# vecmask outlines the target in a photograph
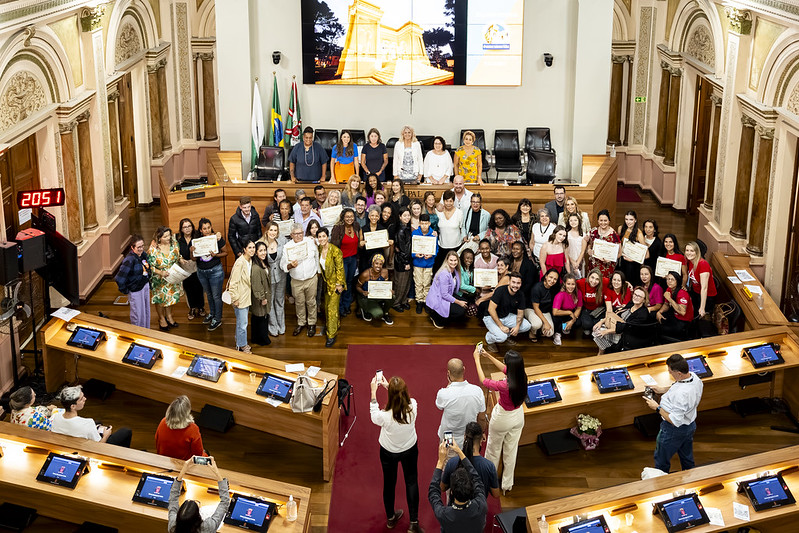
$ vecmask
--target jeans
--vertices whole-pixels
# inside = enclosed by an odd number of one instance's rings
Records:
[[[241,308],[233,307],[236,320],[235,337],[236,346],[238,349],[247,345],[247,334],[249,310],[249,306]]]
[[[224,271],[221,264],[207,270],[197,269],[197,276],[207,297],[209,308],[209,314],[215,322],[221,322],[222,316],[222,303],[221,296],[223,291],[224,281]]]
[[[497,326],[495,321],[490,315],[486,315],[483,319],[484,324],[488,330],[485,337],[487,343],[492,344],[503,343],[507,340],[509,335],[505,333]],[[515,327],[517,322],[517,318],[516,314],[509,314],[504,317],[500,318],[500,322],[505,326],[511,328]],[[531,325],[526,319],[522,319],[519,330],[519,334],[527,332],[531,329]]]
[[[411,522],[418,521],[419,496],[417,462],[418,458],[418,447],[415,443],[410,449],[397,453],[386,451],[381,445],[379,454],[384,477],[383,484],[383,501],[387,519],[392,517],[395,511],[394,504],[398,465],[402,465],[406,491],[406,498],[409,510],[409,517]]]
[[[346,285],[345,291],[342,293],[339,308],[339,312],[342,313],[349,310],[353,301],[353,286],[358,264],[357,263],[357,254],[343,259],[344,274]]]
[[[669,473],[671,460],[674,454],[678,454],[682,470],[692,469],[695,466],[693,454],[693,438],[696,428],[696,423],[695,421],[687,425],[676,427],[664,419],[661,423],[660,430],[656,439],[656,447],[654,453],[655,467],[664,472]]]

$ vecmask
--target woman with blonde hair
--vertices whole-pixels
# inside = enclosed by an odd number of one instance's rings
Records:
[[[714,302],[717,292],[712,269],[710,265],[702,256],[701,248],[697,242],[692,241],[685,245],[684,255],[688,266],[688,279],[687,284],[690,289],[689,293],[691,297],[696,317],[704,317],[708,312],[712,312],[714,307]]]
[[[483,185],[482,176],[482,151],[474,145],[476,138],[475,134],[470,129],[464,132],[462,140],[463,144],[455,151],[454,162],[454,174],[463,176],[464,183]]]
[[[402,465],[410,520],[409,533],[422,531],[418,522],[419,493],[418,482],[418,452],[416,426],[417,410],[417,401],[410,397],[405,381],[396,375],[388,381],[382,376],[371,379],[371,392],[370,413],[372,422],[381,428],[378,440],[380,447],[380,458],[383,474],[383,500],[387,521],[387,528],[392,529],[396,526],[403,514],[403,510],[394,508],[395,491],[398,465]],[[379,386],[383,386],[388,391],[388,398],[384,409],[380,409],[376,396]]]
[[[417,139],[414,130],[411,126],[406,125],[402,128],[400,138],[394,147],[393,166],[393,171],[395,179],[399,179],[406,184],[418,184],[423,176],[423,161],[421,145]]]
[[[199,428],[195,422],[191,413],[191,404],[189,399],[185,394],[174,399],[167,409],[165,416],[160,422],[155,435],[156,451],[159,455],[163,455],[182,460],[186,460],[196,455],[201,456],[207,455],[204,450]]]
[[[569,195],[564,202],[564,210],[559,215],[557,224],[569,228],[567,217],[572,214],[577,214],[580,218],[582,233],[586,235],[591,232],[591,223],[588,214],[580,209],[577,200],[573,197]]]
[[[364,196],[363,188],[364,188],[362,181],[358,175],[353,174],[348,180],[344,188],[341,193],[340,203],[346,207],[353,207],[358,196]]]

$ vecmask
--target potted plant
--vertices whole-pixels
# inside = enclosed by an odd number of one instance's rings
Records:
[[[582,447],[586,450],[592,450],[596,448],[599,441],[599,437],[602,433],[601,423],[597,418],[584,414],[577,415],[577,425],[570,430],[571,434],[580,439]]]

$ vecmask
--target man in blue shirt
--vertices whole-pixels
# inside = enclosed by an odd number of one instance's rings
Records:
[[[314,130],[309,126],[304,129],[303,134],[303,143],[295,145],[292,149],[289,156],[289,167],[291,180],[294,184],[298,181],[305,182],[318,183],[326,174],[327,165],[329,158],[326,152],[319,142],[314,141]]]

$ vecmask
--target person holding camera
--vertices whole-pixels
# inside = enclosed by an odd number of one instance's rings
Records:
[[[65,411],[57,411],[52,416],[52,432],[125,447],[130,447],[133,432],[128,428],[121,428],[112,434],[112,426],[104,426],[97,423],[92,419],[78,416],[78,412],[84,408],[86,401],[86,397],[82,391],[82,387],[78,385],[73,387],[65,387],[58,396]]]
[[[428,489],[428,498],[437,519],[441,526],[442,533],[481,533],[485,527],[487,504],[484,486],[480,476],[469,459],[454,441],[450,445],[444,440],[439,446],[438,461]],[[448,460],[449,448],[453,449],[457,455],[463,468],[456,469],[450,476],[451,505],[445,505],[442,500],[442,492],[441,483],[443,470]]]
[[[679,456],[681,467],[684,471],[695,466],[693,452],[693,438],[696,428],[697,409],[703,393],[703,384],[700,378],[690,370],[687,361],[679,354],[673,354],[666,361],[668,371],[674,382],[669,386],[654,386],[643,397],[648,406],[663,417],[656,440],[656,447],[654,453],[655,467],[668,474],[670,470],[671,459],[675,453]],[[655,395],[661,395],[659,404],[655,399]]]
[[[213,457],[206,457],[194,456],[187,460],[172,485],[170,493],[168,511],[168,533],[182,532],[203,533],[211,533],[216,532],[222,524],[230,503],[230,496],[228,479],[221,477]],[[204,520],[201,515],[199,502],[193,500],[186,500],[178,506],[184,476],[189,468],[194,465],[208,466],[217,479],[220,501],[212,515]]]

